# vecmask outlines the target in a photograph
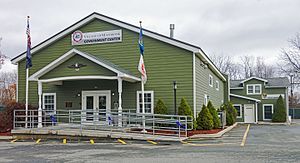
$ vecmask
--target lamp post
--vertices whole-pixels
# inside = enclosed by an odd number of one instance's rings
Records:
[[[177,86],[177,82],[175,81],[173,81],[173,85],[174,95],[174,106],[175,116],[177,113],[176,100],[176,94]]]

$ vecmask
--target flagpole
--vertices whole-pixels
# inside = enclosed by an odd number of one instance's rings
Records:
[[[28,80],[29,72],[29,68],[26,68],[26,93],[25,97],[26,95],[25,99],[26,97],[25,110],[25,128],[29,127],[27,126],[28,124],[27,125],[28,117]]]
[[[142,98],[142,115],[143,113],[142,120],[143,118],[142,122],[143,128],[142,132],[144,133],[148,132],[145,130],[145,112],[144,97],[144,85],[143,76],[141,76],[142,79],[141,84]]]
[[[29,84],[28,79],[29,73],[29,69],[32,65],[31,60],[31,53],[30,55],[31,45],[30,31],[29,24],[29,18],[31,17],[27,16],[27,28],[26,32],[27,36],[27,44],[26,61],[26,88],[25,93],[26,91],[25,96],[25,128],[29,127],[28,126],[28,98]]]

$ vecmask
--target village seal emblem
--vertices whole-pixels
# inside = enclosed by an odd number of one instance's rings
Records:
[[[72,37],[74,42],[75,42],[79,43],[83,38],[83,33],[80,31],[76,31],[73,33],[73,37]]]

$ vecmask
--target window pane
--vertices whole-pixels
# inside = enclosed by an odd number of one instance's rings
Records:
[[[253,86],[248,86],[248,93],[253,93]]]
[[[151,113],[152,105],[152,101],[151,96],[152,98],[151,94],[152,95],[151,93],[144,93],[144,99],[145,113]],[[142,98],[142,93],[139,93],[139,100],[138,98],[139,103],[138,104],[139,108],[138,108],[141,114],[142,112],[142,100],[141,96]]]
[[[255,93],[260,93],[260,86],[258,85],[256,86],[255,87]]]
[[[241,115],[241,110],[240,106],[233,106],[236,108],[237,112],[237,117],[240,117]]]
[[[264,115],[265,119],[272,119],[272,106],[264,106]]]

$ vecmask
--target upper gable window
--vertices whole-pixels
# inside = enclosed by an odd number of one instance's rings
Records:
[[[213,87],[213,79],[212,75],[209,75],[209,86]]]
[[[261,94],[261,84],[248,84],[247,87],[247,94],[251,94],[249,95],[254,94]]]

